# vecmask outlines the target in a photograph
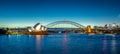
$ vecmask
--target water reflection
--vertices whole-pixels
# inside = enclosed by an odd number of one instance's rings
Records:
[[[64,32],[63,44],[63,54],[67,54],[67,45],[66,44],[67,40],[66,36],[67,38],[67,34],[65,33]]]
[[[8,38],[12,37],[9,35],[8,35],[7,34]]]
[[[111,41],[112,46],[111,49],[112,47],[112,52],[111,50],[112,54],[117,54],[116,49],[116,39],[115,41],[114,36],[112,42]]]
[[[87,48],[92,50],[91,47],[91,43],[89,39],[87,39]]]
[[[41,48],[41,40],[43,36],[44,35],[35,35],[36,39],[36,48],[37,54],[40,54]]]
[[[120,54],[119,52],[120,48],[119,43],[120,45],[120,41],[115,38],[120,38],[120,36],[116,36],[114,37],[110,36],[106,36],[100,35],[101,36],[95,35],[89,36],[85,34],[86,35],[82,34],[83,35],[79,34],[69,34],[63,33],[65,34],[49,35],[44,35],[46,36],[39,35],[33,36],[35,35],[19,35],[21,36],[14,35],[8,36],[6,35],[0,36],[0,54]]]
[[[106,37],[104,37],[103,44],[103,54],[107,54],[107,41]]]

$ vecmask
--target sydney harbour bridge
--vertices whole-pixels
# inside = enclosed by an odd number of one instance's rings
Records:
[[[38,23],[33,26],[28,27],[24,29],[20,29],[19,27],[18,29],[14,28],[5,30],[8,31],[6,32],[5,33],[4,30],[0,30],[3,31],[3,33],[12,34],[36,34],[34,35],[39,34],[52,34],[56,33],[54,34],[61,33],[79,33],[83,34],[88,33],[88,34],[95,33],[99,34],[106,33],[111,33],[111,34],[115,33],[119,34],[119,30],[120,32],[119,28],[114,27],[116,28],[113,27],[112,30],[109,29],[105,27],[101,27],[99,28],[97,27],[91,28],[91,26],[89,25],[86,27],[78,23],[72,21],[68,21],[65,20],[61,21],[57,21],[50,23],[45,26],[41,25],[43,24]]]
[[[86,27],[78,23],[71,21],[63,20],[65,21],[57,21],[50,23],[47,25],[46,26],[48,29],[49,34],[50,32],[53,33],[63,33],[65,32],[74,33],[72,32],[76,33],[80,33],[86,31],[84,30],[85,28]],[[60,25],[63,24],[65,25]],[[70,25],[72,26],[69,26]]]
[[[85,33],[89,34],[93,34],[91,33],[95,34],[93,33],[100,34],[106,33],[115,34],[120,34],[119,31],[120,33],[119,27],[112,27],[110,30],[109,27],[104,26],[106,27],[97,27],[97,26],[93,28],[92,29],[90,25],[89,25],[86,27],[81,24],[80,24],[76,22],[64,20],[62,21],[57,21],[50,23],[45,26],[41,25],[43,24],[38,23],[33,26],[32,26],[25,28],[16,28],[18,29],[14,28],[9,28],[11,29],[7,28],[5,31],[5,29],[1,29],[0,31],[3,31],[1,32],[0,32],[1,34],[5,33],[3,34],[27,34],[32,35],[30,34],[34,35],[39,34],[39,35],[48,34],[53,34],[56,33],[54,34],[61,33],[76,33],[87,34]]]

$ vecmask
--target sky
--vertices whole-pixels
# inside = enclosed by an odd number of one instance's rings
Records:
[[[58,21],[67,20],[76,22],[85,26],[87,25],[91,25],[95,26],[93,25],[101,26],[107,24],[111,24],[113,23],[120,24],[120,0],[0,0],[0,26],[20,26],[18,27],[27,26],[31,26],[39,22],[40,23],[44,25],[46,25],[53,22]]]

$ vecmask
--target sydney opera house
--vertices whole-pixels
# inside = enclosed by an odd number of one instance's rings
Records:
[[[32,27],[27,27],[28,32],[27,33],[27,34],[36,35],[43,35],[47,34],[47,28],[39,23],[36,24]]]
[[[36,32],[47,31],[47,29],[44,25],[43,27],[40,23],[35,24],[33,27],[29,27],[27,28],[29,32]]]
[[[17,28],[7,29],[6,35],[7,34],[21,34],[34,35],[45,35],[49,32],[47,32],[47,28],[39,23],[35,24],[34,26],[30,26],[26,28],[22,29],[24,28],[18,28],[16,29]]]

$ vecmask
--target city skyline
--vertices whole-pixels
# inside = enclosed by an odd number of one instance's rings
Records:
[[[120,6],[120,1],[118,0],[56,0],[58,1],[54,0],[0,0],[0,26],[4,26],[2,25],[9,26],[13,25],[16,26],[31,26],[39,22],[40,23],[44,25],[46,25],[52,22],[62,20],[67,20],[76,22],[85,26],[88,25],[92,25],[92,26],[96,25],[98,26],[102,26],[106,24],[111,24],[113,23],[120,24],[120,9],[119,4]]]

